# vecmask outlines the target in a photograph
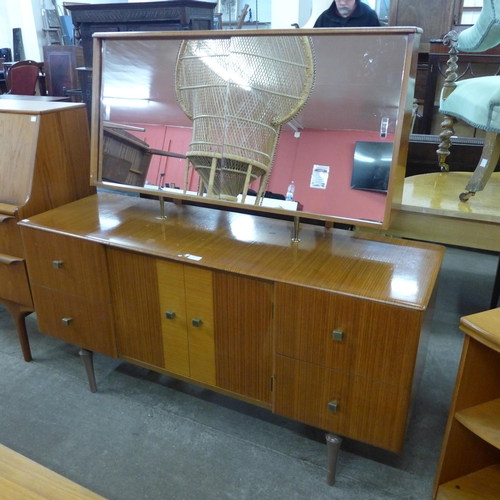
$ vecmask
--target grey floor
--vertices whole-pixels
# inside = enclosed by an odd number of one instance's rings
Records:
[[[9,447],[109,499],[117,500],[210,499],[350,499],[355,500],[430,499],[431,492],[459,360],[463,336],[458,327],[460,316],[488,309],[498,257],[491,254],[448,247],[438,284],[436,308],[423,378],[409,425],[404,453],[397,455],[344,439],[338,465],[335,486],[326,485],[326,447],[322,431],[273,415],[269,412],[124,363],[96,355],[95,364],[99,392],[90,393],[77,348],[38,333],[35,315],[26,318],[34,360],[29,363],[23,362],[12,318],[0,304],[0,443]]]

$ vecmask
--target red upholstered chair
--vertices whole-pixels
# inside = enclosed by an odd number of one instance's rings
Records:
[[[39,66],[37,62],[30,60],[23,61],[20,61],[13,64],[7,68],[7,74],[5,75],[7,90],[9,94],[28,95],[34,95],[36,91],[36,86],[39,74]]]

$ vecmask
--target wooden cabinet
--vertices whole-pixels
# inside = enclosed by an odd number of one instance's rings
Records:
[[[462,0],[420,0],[418,3],[413,0],[391,0],[390,5],[388,25],[393,26],[417,26],[423,28],[423,34],[421,40],[421,44],[427,44],[431,39],[440,38],[452,29],[454,24],[459,24]]]
[[[488,311],[463,317],[460,322],[460,327],[466,334],[451,407],[434,487],[433,497],[439,500],[488,499],[498,498],[500,490],[500,309],[493,309]]]
[[[51,45],[43,47],[44,65],[47,93],[52,96],[65,96],[65,90],[74,90],[80,88],[78,76],[77,68],[84,66],[82,47],[73,45]]]
[[[300,231],[300,242],[292,241],[293,227],[286,221],[174,203],[165,204],[165,217],[159,217],[160,208],[155,200],[105,193],[95,195],[20,222],[25,245],[29,245],[28,267],[34,287],[35,307],[41,306],[41,330],[75,343],[95,341],[92,331],[96,331],[112,345],[115,341],[118,358],[263,406],[285,416],[392,451],[401,452],[414,391],[418,384],[427,339],[425,322],[432,308],[432,294],[444,249],[430,244],[393,239],[305,224]],[[62,310],[76,299],[96,305],[95,321],[84,326],[89,332],[74,334],[60,326]],[[113,328],[97,306],[107,307],[109,290]],[[52,268],[53,261],[64,261],[61,269]],[[71,309],[63,315],[78,317]]]
[[[11,312],[15,320],[25,361],[32,360],[23,317],[34,311],[34,307],[25,264],[25,253],[17,221],[95,193],[95,188],[89,186],[90,164],[90,142],[84,104],[72,104],[13,100],[0,102],[0,133],[3,140],[0,158],[0,300]]]

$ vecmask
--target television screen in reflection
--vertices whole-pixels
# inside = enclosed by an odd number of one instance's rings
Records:
[[[351,181],[351,188],[356,189],[383,192],[387,192],[392,162],[393,150],[393,142],[371,142],[359,141],[355,143],[355,148]]]

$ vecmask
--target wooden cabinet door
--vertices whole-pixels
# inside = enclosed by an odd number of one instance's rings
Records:
[[[216,385],[216,373],[214,327],[213,278],[212,271],[191,266],[184,266],[184,281],[185,287],[187,327],[189,347],[190,376],[195,380],[211,385]]]
[[[119,355],[147,363],[157,367],[164,368],[163,342],[161,336],[160,307],[158,296],[156,269],[156,262],[154,258],[119,250],[108,249],[107,253],[113,309],[118,351]]]
[[[272,349],[272,325],[273,283],[219,272],[214,274],[215,314],[215,333],[217,380],[217,386],[235,393],[266,403],[271,403]]]
[[[211,386],[215,386],[214,325],[213,314],[213,295],[212,272],[208,270],[171,261],[157,260],[156,265],[161,318],[164,360],[165,369]]]

